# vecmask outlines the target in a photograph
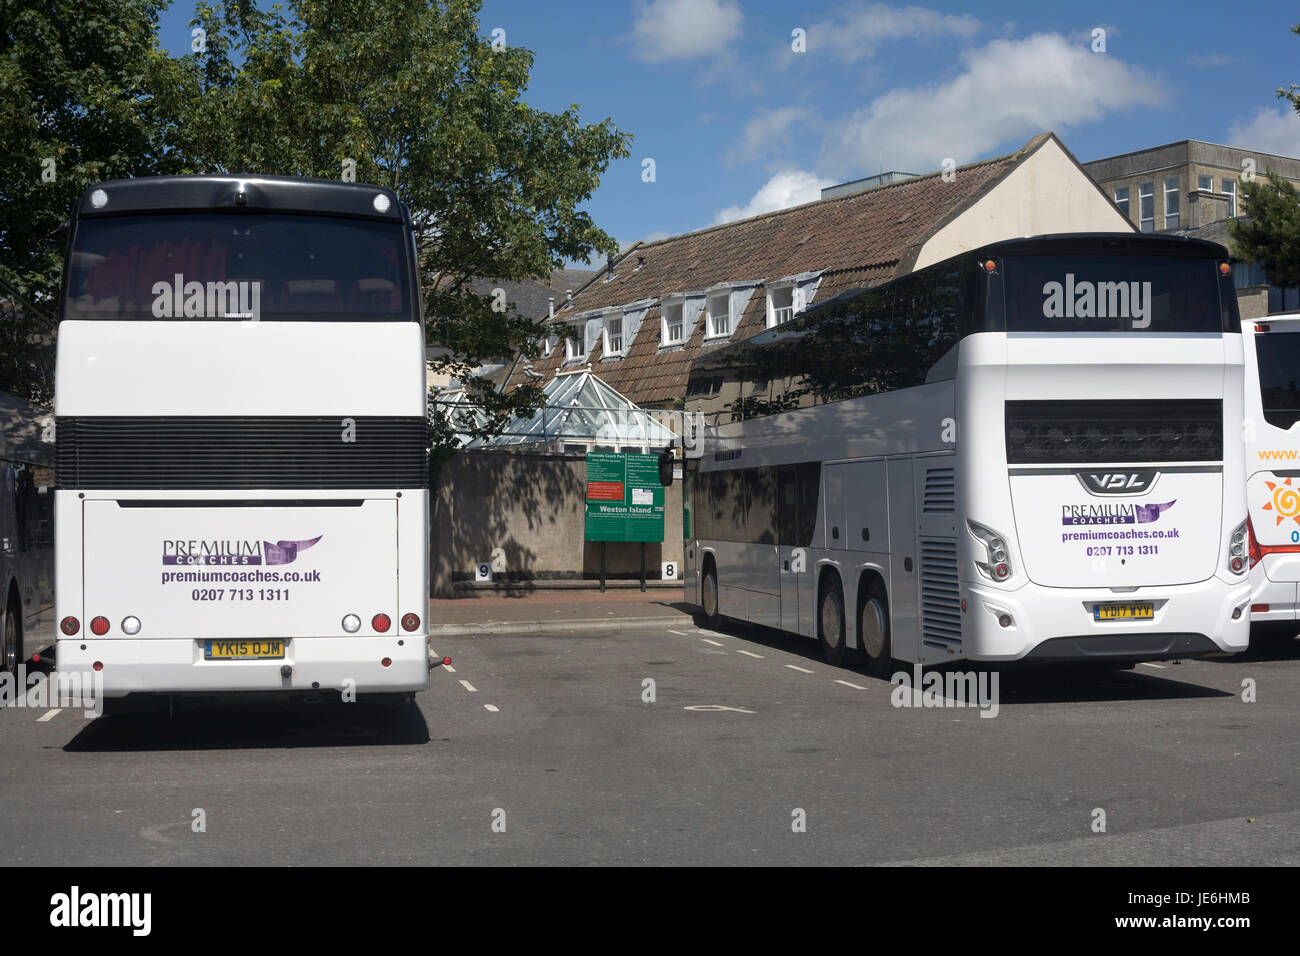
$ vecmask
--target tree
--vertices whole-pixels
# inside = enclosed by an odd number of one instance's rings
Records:
[[[1229,231],[1235,256],[1260,266],[1270,284],[1282,286],[1300,285],[1300,208],[1295,187],[1287,180],[1268,169],[1264,178],[1243,177],[1240,186],[1242,210],[1247,220],[1236,219],[1229,222]],[[1277,90],[1277,97],[1288,101],[1300,115],[1300,87],[1293,84]],[[1300,25],[1292,27],[1292,32],[1300,34]]]
[[[155,44],[158,13],[167,3],[156,0],[100,0],[92,5],[70,0],[0,0],[0,143],[0,278],[37,307],[6,308],[2,341],[5,375],[0,387],[38,401],[48,399],[48,381],[27,374],[47,364],[53,341],[47,318],[54,310],[62,271],[63,237],[59,227],[84,189],[98,180],[163,172],[168,164],[158,151],[160,129],[149,93],[168,69],[167,59]],[[5,303],[15,299],[5,292]]]
[[[492,296],[476,294],[469,285],[476,276],[504,280],[541,279],[564,262],[617,251],[616,242],[580,210],[612,160],[626,156],[629,137],[609,121],[583,125],[576,105],[558,114],[534,109],[523,102],[534,54],[480,35],[477,0],[294,0],[266,11],[246,1],[197,5],[195,22],[207,46],[182,58],[178,81],[158,94],[158,108],[166,115],[165,142],[187,172],[250,172],[354,179],[393,188],[410,208],[418,231],[429,341],[452,352],[435,365],[462,379],[470,396],[485,405],[488,434],[515,413],[529,414],[541,400],[541,390],[530,384],[504,394],[469,372],[502,354],[535,356],[544,328],[537,319],[492,309]],[[434,442],[452,441],[445,427]]]

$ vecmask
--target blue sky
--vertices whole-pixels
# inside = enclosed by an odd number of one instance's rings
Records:
[[[1300,79],[1300,37],[1290,32],[1300,13],[1277,4],[1091,2],[1086,4],[1015,2],[981,4],[841,2],[778,3],[755,0],[546,0],[486,0],[479,18],[484,35],[499,27],[510,46],[525,46],[536,54],[533,81],[524,98],[534,107],[555,111],[576,103],[587,122],[609,117],[634,136],[630,157],[611,166],[587,207],[599,225],[623,243],[671,235],[817,198],[821,186],[888,170],[933,172],[950,156],[959,164],[1011,151],[1042,130],[1053,129],[1081,162],[1189,137],[1300,157],[1300,119],[1274,91]],[[162,20],[162,45],[176,52],[188,49],[192,0],[177,0]],[[1096,29],[1104,30],[1105,52],[1093,52]],[[654,160],[654,182],[644,180],[645,159]],[[794,30],[803,30],[805,51],[796,53]]]

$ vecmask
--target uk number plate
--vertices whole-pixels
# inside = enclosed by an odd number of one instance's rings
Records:
[[[1130,604],[1112,603],[1094,605],[1094,620],[1098,621],[1121,620],[1151,620],[1154,616],[1154,605],[1150,603],[1134,603]]]
[[[265,640],[232,641],[206,640],[204,650],[205,660],[235,660],[280,659],[285,657],[284,640]]]

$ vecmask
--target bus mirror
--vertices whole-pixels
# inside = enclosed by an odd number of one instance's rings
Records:
[[[660,453],[658,461],[659,471],[659,482],[666,488],[671,486],[673,482],[675,460],[671,448]]]

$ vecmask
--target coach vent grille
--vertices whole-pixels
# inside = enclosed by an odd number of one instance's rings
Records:
[[[958,652],[961,647],[961,624],[958,573],[957,545],[954,540],[920,539],[922,637],[924,644]]]
[[[923,496],[923,513],[953,513],[955,509],[955,473],[953,467],[927,468]]]
[[[287,489],[291,490],[424,488],[427,484],[426,429],[424,417],[221,417],[102,416],[57,418],[58,487],[77,490]]]

